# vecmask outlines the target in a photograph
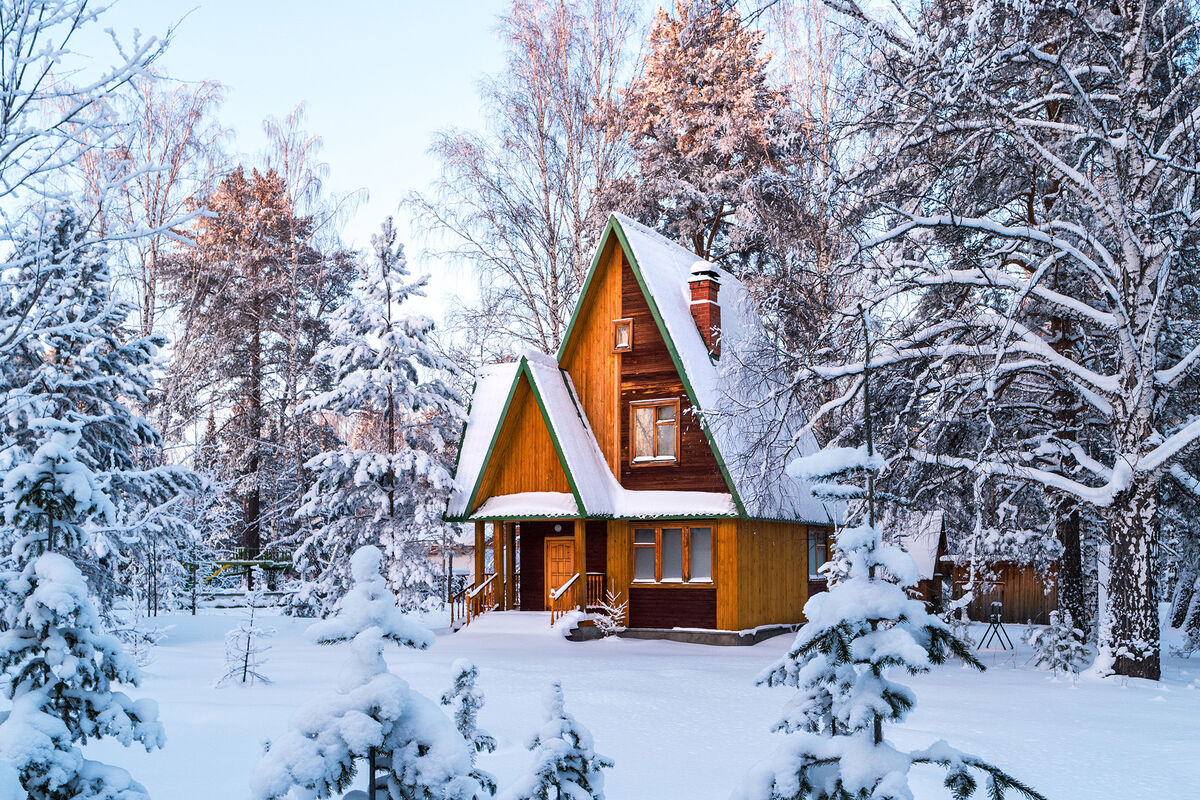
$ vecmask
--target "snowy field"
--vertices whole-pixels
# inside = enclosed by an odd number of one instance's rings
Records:
[[[768,732],[789,692],[754,687],[755,675],[786,650],[792,638],[785,635],[752,647],[717,647],[631,640],[571,643],[550,632],[546,614],[491,613],[456,635],[441,631],[433,648],[421,653],[388,647],[391,668],[428,696],[437,698],[450,682],[450,664],[459,657],[473,658],[481,670],[479,685],[488,698],[479,723],[499,740],[497,753],[481,756],[480,765],[496,775],[502,788],[529,758],[524,742],[541,718],[541,694],[551,678],[562,678],[568,709],[593,731],[598,751],[616,760],[606,782],[610,800],[727,798],[749,768],[781,738]],[[906,681],[917,690],[918,708],[893,738],[907,748],[942,739],[992,761],[1056,800],[1119,797],[1126,800],[1193,796],[1200,784],[1200,690],[1189,686],[1200,677],[1200,660],[1166,659],[1162,683],[1080,680],[1076,687],[1027,666],[1028,652],[1019,648],[1016,655],[985,652],[988,672],[980,674],[955,663]],[[282,733],[294,708],[309,697],[332,689],[347,648],[309,645],[301,635],[308,622],[282,617],[269,621],[277,629],[264,671],[273,684],[216,689],[211,684],[222,674],[224,633],[238,623],[239,611],[159,617],[168,634],[154,651],[142,687],[131,694],[158,699],[168,739],[165,751],[148,754],[106,742],[91,746],[88,751],[130,769],[156,800],[232,800],[248,796],[247,780],[265,739]],[[917,799],[946,797],[934,772],[913,778]],[[1015,641],[1021,627],[1007,626]]]

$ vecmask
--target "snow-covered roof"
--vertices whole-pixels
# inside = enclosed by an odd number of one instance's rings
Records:
[[[820,447],[811,432],[798,433],[806,422],[799,410],[785,408],[786,398],[771,397],[771,385],[752,364],[760,364],[767,334],[746,285],[721,267],[703,262],[719,279],[721,358],[714,361],[692,315],[689,282],[697,265],[697,255],[628,217],[613,214],[614,227],[626,245],[632,269],[640,276],[653,314],[660,323],[667,346],[676,359],[693,404],[702,414],[702,421],[747,517],[824,522],[838,513],[813,495],[807,482],[784,476],[783,465],[793,457],[814,454]]]
[[[603,248],[609,229],[616,234],[647,297],[647,301],[733,493],[628,490],[620,485],[607,463],[569,377],[552,356],[529,352],[517,362],[486,367],[477,378],[447,516],[453,519],[510,517],[583,516],[620,518],[730,516],[824,522],[839,514],[813,495],[808,483],[785,475],[782,466],[792,457],[813,454],[819,447],[811,433],[797,434],[804,422],[798,411],[785,410],[785,399],[772,397],[761,373],[748,367],[767,336],[746,287],[727,271],[703,261],[700,265],[718,275],[722,357],[713,360],[691,314],[689,280],[698,264],[695,254],[623,215],[613,215],[598,248]],[[489,498],[472,514],[468,507],[486,464],[487,455],[522,373],[529,379],[562,460],[573,493],[528,493]],[[599,249],[591,273],[599,264]]]
[[[910,512],[898,514],[891,524],[896,532],[895,542],[910,555],[916,564],[920,580],[932,579],[937,571],[937,559],[943,524],[944,512],[940,510],[924,512]]]

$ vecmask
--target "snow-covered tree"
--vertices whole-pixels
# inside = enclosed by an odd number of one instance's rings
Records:
[[[452,666],[454,677],[454,685],[441,696],[441,704],[450,709],[457,728],[471,749],[473,766],[476,753],[490,753],[496,750],[496,740],[485,731],[478,728],[477,721],[478,712],[484,704],[484,695],[476,689],[475,683],[478,677],[478,668],[467,659],[457,659]],[[494,794],[496,786],[495,780],[490,774],[476,768],[472,773],[484,788]]]
[[[621,601],[621,593],[608,588],[597,612],[593,617],[596,626],[606,637],[615,635],[626,629],[628,617],[628,600]]]
[[[0,325],[11,322],[0,360],[0,470],[0,544],[23,562],[46,550],[66,552],[86,566],[100,599],[107,605],[115,588],[97,563],[154,535],[156,522],[170,516],[187,496],[201,487],[203,481],[189,470],[168,465],[144,467],[142,453],[160,448],[159,434],[132,409],[143,404],[152,385],[157,339],[125,338],[123,327],[132,307],[114,298],[105,249],[91,240],[72,209],[68,207],[46,214],[22,239],[9,269],[3,273],[4,291],[0,291]]]
[[[676,0],[672,11],[659,7],[649,34],[643,70],[627,87],[616,123],[629,138],[635,169],[603,187],[603,205],[626,212],[694,251],[700,258],[731,267],[747,262],[764,243],[760,228],[772,220],[750,212],[772,191],[781,195],[794,137],[788,134],[785,98],[768,81],[769,52],[763,47],[764,33],[745,24],[734,4],[717,0]]]
[[[602,770],[613,767],[612,760],[595,752],[592,734],[565,710],[561,683],[555,680],[544,694],[546,721],[532,739],[529,746],[534,753],[533,764],[500,796],[506,800],[604,800],[604,776]]]
[[[0,577],[5,632],[0,633],[0,685],[12,708],[0,713],[0,760],[7,761],[19,772],[21,785],[33,800],[148,800],[147,792],[125,770],[85,758],[80,746],[95,739],[112,738],[127,746],[138,742],[151,751],[166,742],[153,700],[134,700],[114,688],[115,683],[138,684],[138,669],[114,636],[102,632],[101,622],[81,573],[71,561],[57,553],[47,552],[26,562],[22,570]]]
[[[390,217],[372,239],[375,258],[363,264],[349,299],[333,314],[330,339],[314,358],[333,373],[334,387],[307,402],[304,410],[338,416],[350,430],[346,443],[313,458],[307,465],[316,475],[298,514],[315,519],[313,532],[296,551],[299,572],[315,585],[326,606],[337,600],[345,581],[349,554],[369,543],[383,549],[388,583],[407,608],[433,594],[434,564],[428,557],[431,545],[442,542],[445,525],[440,518],[452,482],[446,452],[457,431],[455,424],[461,413],[461,398],[441,380],[455,368],[438,353],[431,340],[433,322],[425,316],[401,313],[401,308],[423,295],[427,277],[411,278]]]
[[[912,674],[924,672],[953,654],[968,664],[982,668],[967,646],[954,638],[945,622],[928,612],[922,600],[909,597],[905,589],[916,585],[919,576],[913,559],[899,547],[886,544],[876,523],[875,477],[884,462],[872,450],[869,426],[866,447],[832,448],[792,462],[789,473],[813,481],[819,493],[864,504],[864,524],[839,529],[835,547],[848,563],[847,575],[805,603],[805,622],[787,655],[760,676],[759,683],[799,689],[775,727],[789,736],[777,753],[752,772],[738,796],[747,800],[910,800],[909,773],[914,765],[936,765],[946,771],[945,785],[958,800],[972,796],[979,784],[972,772],[984,776],[989,797],[1000,798],[1011,788],[1033,799],[1042,796],[988,762],[954,749],[943,741],[917,751],[900,751],[884,737],[884,724],[902,722],[917,702],[912,690],[890,679],[889,673],[900,668]],[[839,481],[851,476],[866,477],[865,486]]]
[[[1148,0],[1114,5],[1044,1],[926,4],[913,16],[881,19],[855,0],[830,0],[873,47],[861,164],[847,174],[862,209],[861,253],[879,281],[869,300],[874,308],[905,309],[882,361],[921,363],[914,405],[929,415],[978,420],[999,412],[993,448],[974,454],[943,449],[926,434],[913,444],[912,457],[930,464],[1038,485],[1101,518],[1110,555],[1099,658],[1118,674],[1155,679],[1159,676],[1157,516],[1164,479],[1199,487],[1184,463],[1200,436],[1194,393],[1200,356],[1191,292],[1180,291],[1194,283],[1200,217],[1193,168],[1198,150],[1196,9],[1190,4]],[[824,374],[854,375],[862,365],[841,363]]]
[[[266,597],[267,583],[260,567],[255,566],[246,596],[246,610],[238,626],[227,633],[225,639],[226,672],[216,683],[217,687],[234,684],[250,685],[256,682],[270,683],[269,679],[260,671],[265,661],[265,653],[271,647],[264,642],[274,634],[274,629],[262,626],[260,611],[269,604]]]
[[[1088,662],[1090,654],[1084,643],[1083,632],[1074,626],[1069,612],[1064,610],[1056,610],[1049,613],[1049,625],[1031,632],[1028,642],[1035,650],[1034,663],[1041,668],[1051,670],[1056,676],[1060,671],[1071,675],[1077,674]]]
[[[380,573],[384,558],[379,548],[365,545],[350,557],[353,587],[342,599],[334,616],[310,626],[308,636],[319,644],[350,643],[351,658],[341,673],[337,692],[311,701],[297,711],[286,734],[269,743],[250,780],[253,800],[284,800],[294,789],[311,798],[330,798],[349,789],[362,762],[366,762],[367,796],[374,800],[470,800],[489,796],[472,775],[471,750],[453,723],[434,702],[412,690],[404,680],[390,672],[382,655],[387,642],[423,650],[432,644],[433,634],[403,616]]]

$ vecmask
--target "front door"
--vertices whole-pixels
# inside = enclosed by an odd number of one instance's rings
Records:
[[[565,584],[575,573],[575,549],[573,537],[546,537],[545,542],[545,580],[546,608],[550,610],[550,593]]]

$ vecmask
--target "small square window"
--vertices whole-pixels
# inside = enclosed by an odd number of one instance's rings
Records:
[[[633,342],[633,319],[622,319],[614,320],[613,325],[613,352],[623,352],[632,350]]]

